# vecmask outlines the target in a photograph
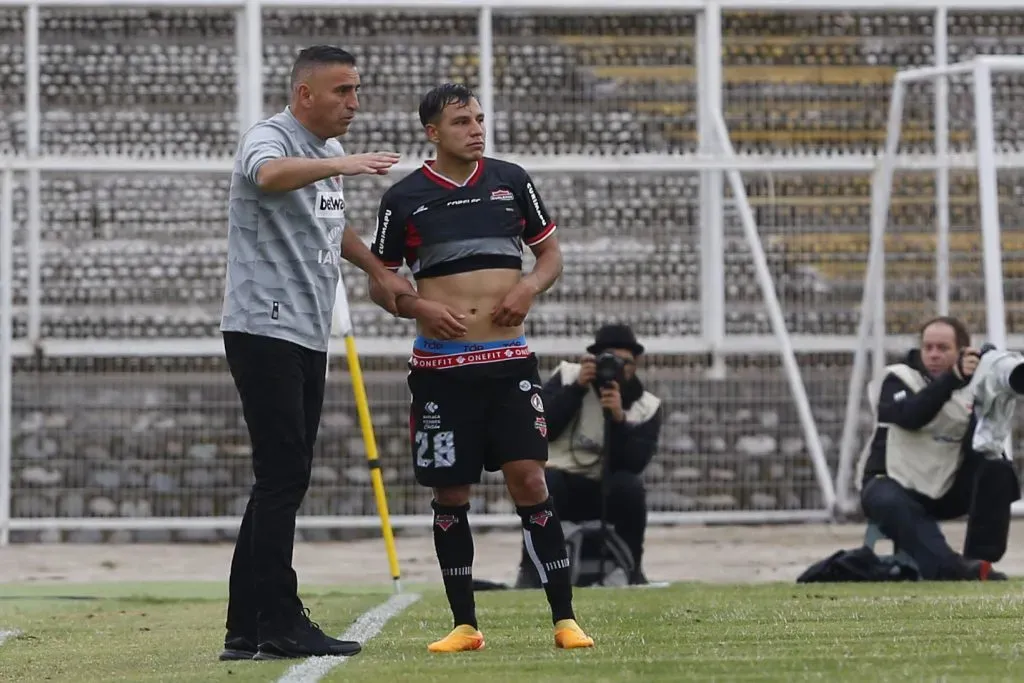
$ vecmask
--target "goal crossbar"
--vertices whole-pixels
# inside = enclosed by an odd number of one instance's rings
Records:
[[[870,337],[874,379],[879,379],[885,364],[885,263],[884,240],[901,137],[901,125],[908,85],[915,82],[945,79],[957,75],[972,76],[975,117],[975,167],[977,171],[987,323],[985,340],[1001,348],[1006,348],[1007,339],[1002,271],[993,103],[991,81],[993,72],[1024,72],[1024,56],[984,56],[956,64],[910,69],[898,72],[895,79],[888,112],[886,144],[878,166],[873,174],[869,257],[864,282],[857,335],[858,342],[854,351],[835,485],[841,512],[852,512],[857,505],[850,495],[855,460],[858,417],[868,372],[867,360]],[[948,279],[948,259],[940,255],[939,261],[947,271],[942,277]],[[948,235],[939,235],[940,243],[948,245]]]

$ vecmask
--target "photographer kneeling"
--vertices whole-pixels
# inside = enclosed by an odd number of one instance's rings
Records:
[[[1002,558],[1008,538],[1011,503],[1020,497],[1019,483],[1011,464],[997,444],[996,453],[989,456],[972,448],[978,415],[973,415],[977,382],[971,382],[980,359],[979,352],[970,347],[970,336],[964,324],[954,317],[938,317],[923,325],[920,336],[921,347],[910,352],[903,363],[888,366],[880,388],[873,387],[870,395],[876,406],[876,430],[858,465],[863,513],[903,552],[915,560],[922,580],[965,580],[1006,579],[1005,575],[991,569],[991,564]],[[963,557],[949,546],[937,523],[969,515]]]
[[[604,508],[608,522],[632,553],[635,569],[629,583],[642,584],[647,582],[641,567],[647,519],[646,494],[641,475],[653,457],[660,433],[662,419],[659,399],[645,389],[636,375],[636,360],[644,351],[630,327],[623,325],[608,325],[601,328],[580,363],[561,362],[541,391],[545,412],[549,453],[545,476],[559,519],[572,522],[599,520]],[[524,544],[517,587],[540,586],[533,563],[528,560]],[[605,445],[606,426],[611,442]],[[609,457],[608,463],[601,457],[606,451]],[[608,480],[601,483],[606,471]]]

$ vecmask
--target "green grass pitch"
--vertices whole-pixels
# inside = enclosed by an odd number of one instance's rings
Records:
[[[432,655],[424,648],[451,627],[443,593],[432,585],[406,588],[424,597],[388,623],[380,635],[365,644],[363,653],[332,669],[322,681],[409,683],[498,683],[528,681],[591,683],[627,681],[1007,681],[1024,679],[1024,593],[1020,582],[1010,583],[822,586],[774,585],[727,586],[688,584],[646,589],[577,589],[576,601],[580,622],[598,641],[594,650],[565,652],[554,650],[546,605],[539,591],[499,591],[478,593],[478,615],[487,640],[486,650],[456,655]],[[217,662],[216,657],[223,637],[224,589],[218,584],[0,585],[0,630],[20,630],[0,646],[0,681],[270,682],[279,680],[295,662]],[[387,589],[351,591],[325,587],[304,589],[303,596],[314,617],[331,634],[341,633],[361,614],[389,598]]]

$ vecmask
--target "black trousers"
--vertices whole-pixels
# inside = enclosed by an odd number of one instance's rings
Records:
[[[969,453],[964,460],[949,491],[939,499],[933,499],[907,489],[891,478],[882,476],[868,479],[862,488],[861,499],[863,511],[893,541],[895,546],[914,558],[924,580],[959,580],[977,578],[975,568],[964,559],[997,562],[1005,554],[1009,531],[1011,504],[1020,497],[1020,485],[1012,464],[1005,460],[986,460],[981,454]],[[967,515],[967,532],[962,556],[949,546],[937,522],[960,518]]]
[[[240,398],[251,442],[254,482],[237,537],[230,573],[227,625],[229,632],[256,637],[258,631],[291,620],[303,608],[298,595],[297,577],[292,566],[296,516],[309,486],[313,449],[317,436],[325,390],[326,354],[285,341],[260,336],[226,332],[224,336],[226,358]]]
[[[647,522],[646,490],[640,476],[629,472],[619,471],[611,473],[608,485],[607,521],[631,551],[636,568],[641,568]],[[546,468],[545,475],[548,489],[560,519],[576,523],[600,519],[601,511],[601,481],[555,468]],[[528,572],[532,566],[523,547],[520,566]]]

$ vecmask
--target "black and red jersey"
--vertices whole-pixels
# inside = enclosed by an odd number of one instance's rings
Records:
[[[474,172],[460,185],[434,170],[430,161],[395,184],[383,195],[378,212],[377,226],[371,249],[388,267],[397,270],[404,263],[408,264],[416,280],[476,270],[496,268],[521,269],[524,242],[527,246],[537,245],[555,232],[556,227],[528,173],[518,165],[486,157],[477,162]]]

